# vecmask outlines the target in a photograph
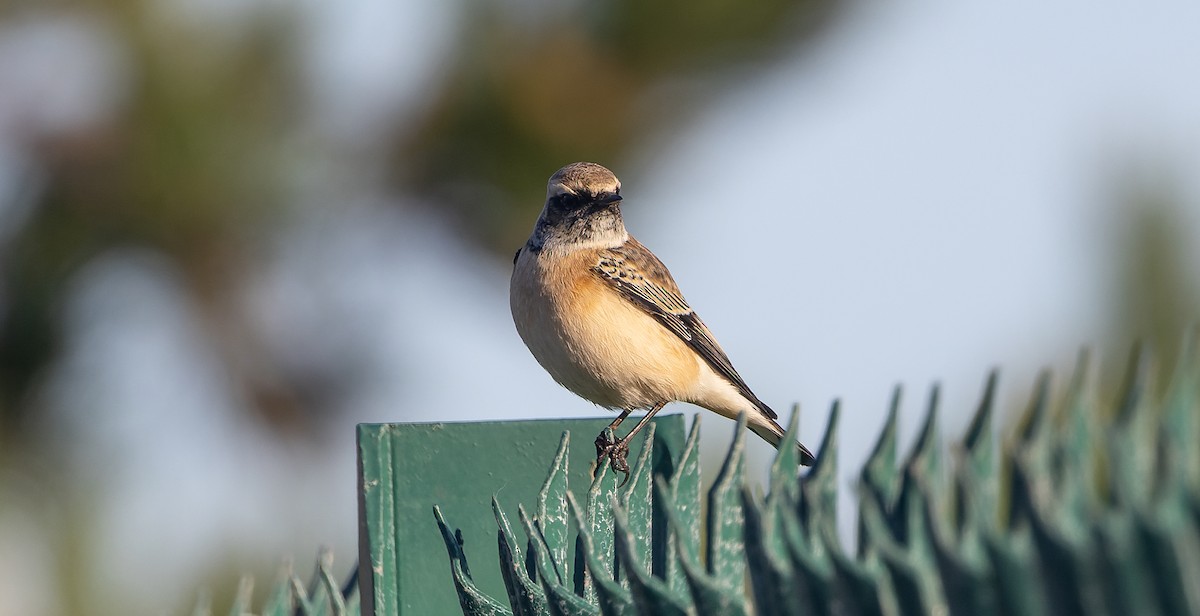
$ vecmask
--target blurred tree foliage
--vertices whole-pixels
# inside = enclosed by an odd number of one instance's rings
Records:
[[[746,62],[767,60],[784,49],[811,42],[830,24],[842,5],[830,0],[769,0],[753,3],[719,0],[640,2],[633,0],[612,0],[604,2],[572,2],[557,6],[539,4],[540,12],[519,14],[504,2],[481,2],[473,6],[443,88],[434,94],[425,116],[398,136],[393,165],[398,184],[427,198],[477,241],[506,257],[523,242],[544,198],[542,188],[550,174],[565,163],[582,160],[611,164],[630,153],[645,136],[677,126],[698,109],[715,88],[687,84],[688,78],[723,80]]]
[[[130,73],[130,88],[118,113],[82,130],[56,135],[32,135],[29,148],[45,176],[28,220],[3,250],[0,283],[4,290],[0,334],[0,435],[12,433],[30,406],[29,395],[41,371],[61,349],[59,315],[70,278],[88,261],[113,247],[136,246],[166,255],[177,265],[217,340],[236,340],[237,319],[231,319],[230,297],[254,239],[270,225],[280,204],[280,148],[290,126],[296,82],[289,67],[289,35],[276,15],[264,15],[239,31],[214,36],[171,19],[163,5],[144,0],[119,0],[72,7],[115,29]]]
[[[232,32],[191,26],[170,12],[180,7],[150,0],[115,0],[74,6],[100,16],[126,47],[132,89],[117,116],[84,132],[35,141],[32,151],[47,175],[30,219],[10,246],[2,247],[0,331],[0,434],[13,434],[30,408],[29,395],[39,375],[61,348],[58,314],[71,275],[95,256],[116,246],[142,246],[168,256],[178,267],[247,406],[279,425],[306,415],[317,396],[299,394],[304,376],[288,374],[256,349],[254,333],[234,304],[246,263],[283,212],[285,143],[302,121],[299,81],[292,65],[298,41],[285,13],[267,12]],[[522,240],[542,198],[538,188],[555,168],[578,158],[610,162],[630,151],[651,126],[678,124],[708,89],[692,90],[655,101],[651,95],[664,83],[737,61],[760,60],[788,45],[812,39],[836,12],[833,0],[769,0],[748,5],[727,0],[644,2],[612,0],[556,6],[491,2],[470,3],[452,61],[421,118],[392,130],[397,189],[415,191],[479,242],[506,256]]]

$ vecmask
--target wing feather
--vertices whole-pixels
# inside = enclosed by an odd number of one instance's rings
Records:
[[[677,336],[704,359],[709,366],[733,385],[740,394],[771,419],[777,419],[778,415],[755,396],[738,373],[707,327],[686,302],[666,266],[643,245],[632,237],[622,245],[602,251],[593,270],[603,280]]]

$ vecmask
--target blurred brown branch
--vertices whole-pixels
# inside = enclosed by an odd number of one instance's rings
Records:
[[[1114,336],[1121,345],[1136,341],[1149,345],[1161,368],[1157,385],[1164,389],[1179,355],[1181,340],[1179,333],[1200,325],[1200,290],[1189,270],[1186,249],[1188,242],[1182,216],[1185,207],[1169,182],[1160,177],[1131,177],[1118,187],[1120,242],[1115,248],[1118,259],[1114,272],[1116,297],[1112,299]]]
[[[729,78],[713,68],[734,72],[741,62],[764,61],[783,50],[814,40],[838,12],[839,4],[826,0],[771,0],[750,5],[725,0],[644,2],[618,0],[600,3],[573,3],[550,15],[514,15],[500,3],[481,2],[464,28],[443,89],[434,95],[425,116],[398,136],[393,165],[398,182],[434,203],[471,236],[501,255],[509,255],[522,241],[543,200],[542,187],[552,170],[578,159],[613,164],[631,151],[645,136],[677,127],[700,108],[715,88],[677,87],[664,96],[654,97],[667,82],[679,85],[688,78]]]

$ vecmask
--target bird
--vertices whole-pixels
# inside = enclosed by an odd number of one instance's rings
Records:
[[[612,171],[594,162],[575,162],[562,167],[549,178],[545,204],[526,243],[514,255],[510,289],[510,307],[517,333],[537,361],[559,385],[600,406],[620,411],[618,417],[595,439],[598,465],[605,462],[628,479],[628,443],[664,405],[675,400],[695,404],[734,420],[745,411],[748,429],[778,448],[786,435],[775,412],[752,392],[702,320],[687,302],[665,264],[627,231],[621,213],[621,183]],[[648,411],[625,437],[617,439],[614,431],[634,410]],[[798,442],[800,463],[808,467],[816,461],[811,451]]]

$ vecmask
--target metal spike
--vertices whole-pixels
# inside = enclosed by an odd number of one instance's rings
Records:
[[[504,581],[511,608],[515,616],[543,616],[549,612],[544,593],[540,584],[529,575],[517,541],[510,523],[497,498],[493,495],[491,503],[498,528],[497,535],[502,577]]]
[[[562,579],[570,579],[566,568],[569,541],[568,537],[567,508],[565,495],[568,490],[568,459],[570,440],[570,431],[564,431],[546,479],[538,495],[537,512],[537,523],[553,561],[558,567],[562,567],[559,572]]]

